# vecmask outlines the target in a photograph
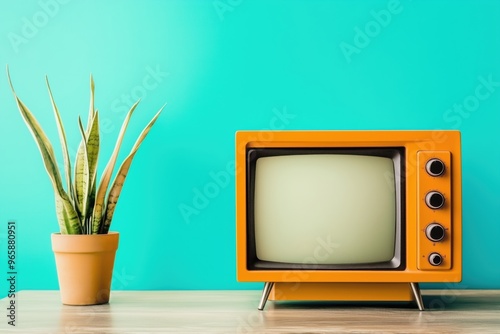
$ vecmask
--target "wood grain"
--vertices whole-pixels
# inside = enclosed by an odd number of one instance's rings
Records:
[[[500,291],[450,290],[428,290],[423,292],[426,311],[420,313],[413,303],[352,303],[312,302],[268,302],[265,311],[257,311],[261,291],[112,291],[110,304],[95,306],[67,306],[60,304],[59,291],[22,291],[18,293],[16,328],[9,326],[5,315],[1,317],[0,332],[23,333],[500,333]],[[5,297],[1,303],[4,315],[9,302]]]

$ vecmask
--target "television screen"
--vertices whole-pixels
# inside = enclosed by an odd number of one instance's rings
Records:
[[[319,151],[314,154],[309,150],[307,154],[297,149],[272,150],[251,150],[250,154],[253,195],[251,214],[253,222],[255,252],[254,265],[268,268],[310,266],[315,269],[364,266],[380,268],[397,268],[401,261],[401,220],[400,151],[396,149],[349,151]]]

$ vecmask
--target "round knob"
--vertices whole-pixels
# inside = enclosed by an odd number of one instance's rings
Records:
[[[438,253],[431,253],[428,259],[429,259],[429,263],[434,266],[438,266],[442,264],[443,260],[442,256]]]
[[[428,239],[434,242],[437,242],[442,241],[445,235],[445,230],[443,226],[437,223],[432,223],[427,226],[425,233]]]
[[[444,174],[445,170],[445,165],[440,159],[434,158],[432,159],[431,159],[426,163],[426,167],[425,167],[428,174],[434,177],[440,176],[440,175]]]
[[[445,203],[445,199],[443,195],[439,192],[435,191],[430,191],[426,196],[425,198],[425,202],[429,208],[433,209],[437,209],[441,208],[444,204]]]

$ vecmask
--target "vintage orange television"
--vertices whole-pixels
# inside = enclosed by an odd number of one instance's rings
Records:
[[[419,287],[421,282],[460,282],[462,277],[461,178],[461,144],[459,131],[448,130],[420,131],[366,131],[237,131],[236,136],[236,202],[237,280],[245,282],[265,282],[261,300],[258,309],[263,310],[267,300],[409,301],[415,300],[420,310],[424,309]]]

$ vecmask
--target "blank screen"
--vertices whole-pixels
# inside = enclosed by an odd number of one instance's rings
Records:
[[[261,157],[256,160],[254,204],[256,255],[259,260],[297,264],[359,264],[391,261],[395,254],[396,224],[396,193],[394,181],[395,175],[392,159],[384,157],[342,154],[314,154],[310,155],[289,155]]]

